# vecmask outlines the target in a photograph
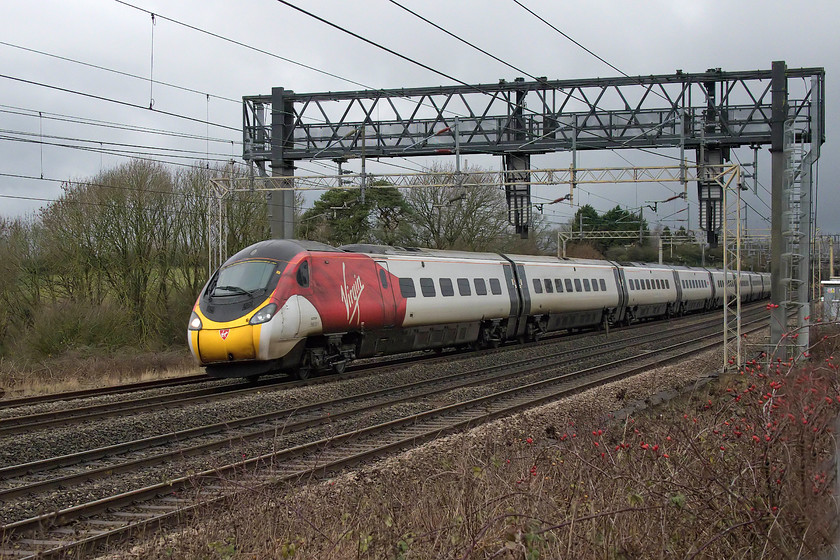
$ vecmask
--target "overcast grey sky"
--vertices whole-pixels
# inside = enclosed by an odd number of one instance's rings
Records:
[[[125,161],[133,153],[187,166],[202,158],[241,160],[241,96],[269,93],[274,86],[305,92],[356,90],[361,87],[327,73],[378,89],[446,85],[446,79],[341,33],[274,0],[227,2],[219,0],[128,0],[133,7],[111,0],[0,2],[0,89],[0,216],[16,216],[34,212],[47,202],[17,198],[54,199],[61,193],[59,180],[91,178],[100,171]],[[819,228],[840,234],[840,155],[836,138],[838,90],[833,79],[840,74],[840,2],[722,1],[578,1],[521,0],[525,5],[629,76],[701,71],[717,66],[725,71],[769,69],[773,60],[785,60],[789,68],[822,66],[826,69],[826,138],[819,167]],[[613,77],[618,73],[532,16],[512,0],[402,0],[404,5],[532,75],[558,79]],[[517,77],[515,71],[471,49],[384,0],[292,0],[299,6],[467,83],[489,83]],[[629,207],[670,197],[676,187],[616,185],[581,189],[574,202],[591,204],[602,211],[619,204]],[[759,196],[748,194],[750,227],[769,227],[770,156],[766,148],[759,154]],[[673,164],[671,160],[624,149],[621,153],[587,152],[578,156],[579,167]],[[314,71],[157,17],[155,25],[145,10],[326,72]],[[676,201],[660,206],[659,218],[672,227],[683,225],[685,202]],[[565,223],[577,208],[564,204],[545,208],[551,223]],[[569,153],[534,158],[535,167],[569,167]],[[567,187],[535,191],[536,202],[561,196]],[[498,170],[499,158],[473,157],[468,163]],[[690,185],[691,227],[696,228],[696,187]],[[331,173],[326,167],[304,163],[300,173]],[[191,92],[157,83],[150,88],[150,71],[155,80],[195,90]],[[738,150],[741,161],[752,161],[752,150]],[[141,79],[83,65],[79,62],[135,75]],[[86,150],[75,149],[80,139],[89,140]],[[398,162],[418,167],[428,161]],[[30,50],[61,56],[78,62],[60,59]],[[157,113],[147,110],[152,97]]]

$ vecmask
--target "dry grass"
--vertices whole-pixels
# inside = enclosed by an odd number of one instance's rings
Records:
[[[0,395],[9,398],[123,384],[198,373],[199,369],[187,350],[171,350],[163,352],[140,352],[133,350],[127,350],[122,353],[116,352],[110,355],[84,355],[71,351],[56,357],[26,361],[16,361],[0,358]]]
[[[474,432],[450,437],[365,469],[302,487],[253,490],[240,495],[223,508],[205,512],[189,530],[160,536],[132,552],[134,557],[186,559],[353,558],[437,559],[636,558],[777,558],[818,557],[832,546],[838,519],[834,495],[834,431],[840,409],[840,384],[833,356],[837,336],[833,333],[815,349],[808,369],[776,362],[771,368],[755,364],[676,400],[623,422],[586,408],[584,396],[566,405],[498,422]]]

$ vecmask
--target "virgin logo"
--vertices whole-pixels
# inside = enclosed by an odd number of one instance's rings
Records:
[[[341,288],[341,300],[345,306],[347,319],[348,323],[356,322],[358,325],[360,322],[360,311],[359,306],[361,295],[365,287],[360,277],[356,275],[351,287],[347,285],[345,263],[342,263],[343,279],[343,285]]]
[[[226,340],[229,334],[229,329],[223,329],[219,331],[220,336],[222,340]]]

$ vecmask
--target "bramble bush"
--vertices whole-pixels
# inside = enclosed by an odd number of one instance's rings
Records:
[[[482,439],[458,436],[395,466],[388,464],[299,489],[260,489],[211,516],[200,527],[197,538],[165,536],[142,554],[148,558],[165,549],[171,558],[215,557],[206,542],[236,542],[231,558],[451,558],[456,559],[513,558],[759,558],[818,557],[831,547],[839,526],[835,500],[835,428],[840,411],[840,385],[835,357],[836,335],[815,329],[817,342],[806,365],[763,358],[671,402],[625,419],[594,415],[566,416],[523,432],[518,423],[503,423],[496,435]]]

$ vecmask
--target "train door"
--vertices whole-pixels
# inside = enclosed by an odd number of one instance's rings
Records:
[[[510,311],[509,316],[507,338],[515,338],[519,331],[520,308],[522,304],[519,290],[512,268],[511,264],[504,264],[503,268],[505,276],[506,286],[510,300]]]
[[[396,322],[396,303],[394,293],[394,288],[391,275],[389,270],[387,261],[374,261],[378,266],[379,285],[382,296],[384,318],[384,326],[387,328],[394,327]]]

